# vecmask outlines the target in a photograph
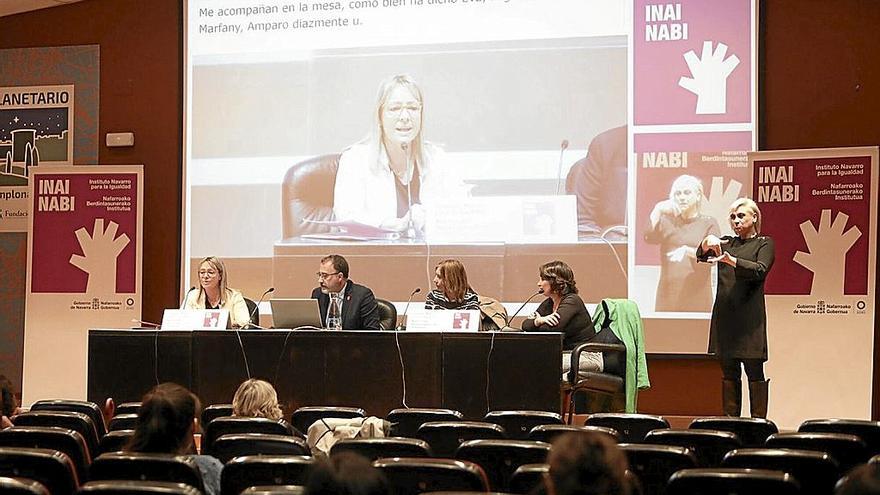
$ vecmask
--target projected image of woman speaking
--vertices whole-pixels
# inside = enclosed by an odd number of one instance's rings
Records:
[[[380,84],[372,129],[367,137],[345,150],[340,157],[334,193],[334,213],[338,221],[350,220],[399,232],[404,236],[415,237],[423,233],[425,221],[425,208],[442,196],[447,198],[468,193],[464,185],[445,176],[442,163],[444,154],[440,148],[424,139],[426,107],[422,91],[413,78],[407,75],[394,75]]]

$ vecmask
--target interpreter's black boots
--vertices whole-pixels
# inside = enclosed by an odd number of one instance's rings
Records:
[[[742,393],[741,380],[722,380],[722,399],[723,411],[725,415],[737,417],[741,415],[741,401]]]
[[[768,391],[769,380],[764,380],[760,381],[750,381],[749,384],[750,404],[751,416],[754,418],[766,418],[768,407]]]

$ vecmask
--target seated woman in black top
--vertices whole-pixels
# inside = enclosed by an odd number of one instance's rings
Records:
[[[439,263],[435,269],[435,276],[433,280],[436,289],[430,291],[426,298],[425,309],[432,310],[440,310],[444,309],[455,310],[480,310],[479,297],[469,285],[465,269],[460,261],[453,259],[447,259]]]
[[[583,301],[578,295],[573,272],[567,264],[561,261],[552,261],[540,266],[538,288],[548,297],[539,306],[536,311],[523,322],[522,329],[526,331],[550,331],[563,333],[563,370],[566,374],[570,368],[570,353],[576,346],[593,338],[596,334],[591,317]],[[602,353],[581,353],[579,365],[580,371],[602,371],[603,367]]]

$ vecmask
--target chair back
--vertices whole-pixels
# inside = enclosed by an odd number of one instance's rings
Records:
[[[50,449],[59,451],[67,455],[75,467],[78,479],[83,480],[87,479],[87,469],[91,462],[88,450],[82,435],[73,430],[57,427],[33,427],[16,426],[0,431],[0,447],[20,447]]]
[[[612,428],[599,426],[584,426],[563,424],[561,425],[552,425],[539,425],[534,427],[529,434],[528,439],[550,443],[558,436],[566,433],[601,434],[606,435],[616,443],[620,443],[620,434]]]
[[[839,477],[839,465],[828,453],[796,449],[744,448],[729,452],[724,458],[721,467],[769,469],[786,472],[795,477],[801,485],[802,493],[807,494],[831,494]]]
[[[294,427],[301,432],[307,433],[310,426],[316,421],[323,418],[339,418],[348,419],[365,417],[366,413],[363,408],[349,407],[327,406],[307,406],[296,409],[291,416],[291,422]]]
[[[627,413],[597,413],[589,416],[585,421],[585,426],[601,426],[611,428],[619,432],[622,442],[637,443],[642,442],[649,431],[660,429],[669,429],[669,424],[665,419],[660,416],[643,414]]]
[[[851,434],[859,436],[866,444],[870,455],[875,455],[880,454],[880,421],[875,421],[852,419],[814,419],[803,422],[799,427],[797,432],[822,432]]]
[[[251,325],[255,325],[259,327],[260,323],[259,316],[260,316],[259,309],[255,301],[248,298],[243,298],[246,304],[247,309],[249,316]]]
[[[463,420],[463,414],[458,411],[447,409],[425,408],[402,408],[391,410],[385,418],[391,423],[391,436],[416,438],[419,427],[426,422],[437,421],[459,421]]]
[[[340,154],[336,153],[314,157],[291,166],[284,176],[281,195],[282,207],[282,238],[288,238],[305,234],[329,233],[329,227],[311,221],[315,220],[324,221],[333,219],[333,202],[336,176]]]
[[[141,405],[141,402],[126,402],[115,406],[114,415],[130,414],[137,414],[139,409]]]
[[[816,432],[808,433],[779,433],[771,435],[766,442],[766,448],[782,448],[811,450],[829,453],[838,463],[842,473],[847,471],[859,464],[866,462],[869,458],[867,447],[860,437],[851,434]]]
[[[134,430],[136,427],[138,418],[137,414],[118,414],[111,419],[108,428],[108,432],[120,430]]]
[[[230,434],[222,435],[213,442],[211,449],[211,454],[225,464],[235,457],[255,455],[282,455],[311,456],[309,447],[303,439],[294,436],[256,433],[245,433],[243,434]]]
[[[703,429],[727,431],[735,433],[740,440],[743,446],[747,448],[758,447],[763,447],[768,437],[773,434],[778,432],[778,428],[772,421],[761,418],[731,417],[727,416],[719,416],[715,417],[696,418],[689,424],[689,429]]]
[[[341,440],[333,445],[330,452],[331,457],[344,452],[351,452],[359,455],[371,461],[385,457],[431,457],[431,451],[428,443],[420,439],[397,437],[389,437],[385,438],[357,438]]]
[[[95,481],[102,480],[163,481],[187,484],[199,490],[204,491],[202,476],[195,461],[191,457],[168,454],[116,452],[99,455],[93,462],[89,471],[89,481]]]
[[[233,458],[225,464],[221,474],[221,494],[239,494],[247,488],[254,486],[305,485],[315,458],[303,456],[284,456],[262,455],[260,456],[245,456]]]
[[[391,488],[391,492],[397,495],[415,495],[426,492],[437,491],[470,491],[489,492],[489,485],[485,473],[479,465],[466,461],[447,459],[417,458],[384,458],[374,461],[373,465],[383,471]]]
[[[427,442],[436,457],[454,458],[457,450],[461,443],[469,440],[490,439],[505,439],[505,433],[502,427],[493,423],[466,421],[433,421],[422,424],[417,433],[417,437]]]
[[[265,486],[253,486],[246,489],[241,492],[241,495],[303,495],[305,492],[305,487],[298,485],[285,485],[269,486],[263,485]]]
[[[203,428],[202,446],[202,453],[213,455],[214,442],[223,435],[251,433],[258,433],[293,437],[293,431],[290,424],[283,420],[274,420],[266,418],[238,417],[229,416],[214,419]]]
[[[534,464],[523,464],[516,468],[511,477],[508,487],[508,492],[516,494],[525,494],[536,493],[536,488],[543,483],[544,477],[549,474],[549,465],[545,463],[536,463]]]
[[[519,466],[526,464],[546,463],[548,454],[550,450],[550,443],[524,440],[508,440],[472,440],[463,442],[459,447],[456,453],[456,459],[472,462],[482,467],[487,475],[491,490],[503,492],[508,490],[511,476]]]
[[[101,440],[99,451],[100,454],[111,452],[121,452],[130,441],[134,434],[134,430],[117,430],[108,432]]]
[[[563,421],[562,416],[556,412],[521,410],[504,410],[502,411],[492,411],[486,414],[483,421],[496,424],[503,427],[508,438],[523,440],[527,439],[531,431],[535,426],[544,425],[562,425]]]
[[[75,467],[69,457],[60,451],[47,449],[11,447],[0,447],[0,476],[26,478],[40,483],[53,495],[72,495],[78,490],[79,482]]]
[[[120,495],[201,495],[200,491],[194,487],[187,484],[170,482],[155,481],[107,480],[103,481],[92,481],[82,486],[79,492],[81,494]]]
[[[382,330],[395,330],[397,325],[397,310],[393,303],[385,299],[375,298],[378,307],[380,328]]]
[[[30,407],[30,411],[59,411],[78,412],[87,415],[92,421],[96,429],[96,435],[99,438],[105,434],[107,430],[101,408],[96,404],[92,402],[75,400],[66,400],[56,399],[54,400],[41,400],[36,402]]]
[[[800,495],[800,486],[796,479],[790,474],[780,471],[760,469],[716,468],[682,469],[672,475],[669,481],[667,494],[676,495],[744,494]]]
[[[17,426],[51,426],[69,429],[76,431],[83,436],[91,458],[98,452],[99,440],[94,422],[86,414],[77,412],[48,410],[41,410],[39,411],[31,411],[20,414],[15,417],[14,424]]]
[[[697,460],[694,454],[688,448],[675,446],[646,444],[618,444],[625,453],[629,462],[629,468],[638,478],[645,493],[661,495],[666,493],[666,486],[672,474],[679,470],[697,467]]]
[[[51,495],[45,486],[40,483],[40,482],[25,478],[19,478],[0,476],[0,493],[8,495]]]
[[[742,445],[736,434],[728,431],[695,429],[693,430],[667,429],[649,431],[645,438],[645,443],[680,446],[689,448],[695,455],[700,467],[718,467],[726,453],[737,448],[741,449]]]
[[[209,423],[215,419],[221,417],[233,416],[233,408],[232,404],[213,404],[204,408],[202,411],[200,420],[203,431]]]

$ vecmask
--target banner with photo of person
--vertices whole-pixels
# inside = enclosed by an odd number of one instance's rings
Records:
[[[45,397],[86,398],[87,333],[90,328],[128,328],[141,319],[143,176],[142,166],[102,166],[42,167],[31,170],[29,236],[24,347],[23,399],[25,403]]]
[[[796,427],[798,419],[825,417],[871,418],[873,363],[874,308],[877,207],[877,147],[754,152],[748,155],[753,171],[754,198],[761,211],[761,235],[771,236],[775,244],[775,262],[765,284],[767,307],[769,350],[767,375],[773,382],[770,413],[777,423]]]

